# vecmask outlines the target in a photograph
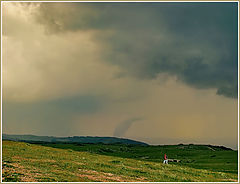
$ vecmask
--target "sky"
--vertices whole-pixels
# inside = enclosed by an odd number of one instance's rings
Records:
[[[222,145],[236,149],[238,133],[238,27],[237,12],[238,6],[236,2],[220,3],[185,3],[181,2],[169,3],[164,2],[154,3],[109,3],[45,2],[3,2],[2,23],[2,37],[3,123],[3,133],[14,134],[27,134],[57,136],[110,136],[134,139],[151,144],[170,144],[189,143]]]

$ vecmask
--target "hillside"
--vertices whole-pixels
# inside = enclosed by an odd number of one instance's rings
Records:
[[[32,144],[24,142],[3,141],[3,181],[29,181],[42,182],[59,181],[63,182],[70,181],[74,182],[99,181],[125,182],[136,181],[140,181],[165,182],[169,181],[173,182],[177,181],[188,182],[202,182],[206,181],[213,182],[228,182],[237,181],[237,151],[230,150],[226,150],[220,147],[211,147],[208,145],[191,145],[149,146],[118,144],[111,145],[105,144],[63,144],[50,143]],[[162,164],[162,158],[164,153],[168,154],[169,158],[182,160],[180,163],[171,162],[167,165]]]
[[[17,135],[3,134],[3,140],[21,141],[26,142],[34,143],[39,142],[53,142],[72,143],[96,143],[111,144],[115,144],[119,143],[122,144],[147,145],[147,144],[142,142],[128,139],[112,137],[100,137],[86,136],[82,136],[64,137],[60,137],[46,136],[26,135]]]

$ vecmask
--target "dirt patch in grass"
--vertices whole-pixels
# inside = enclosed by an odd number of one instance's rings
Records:
[[[78,174],[76,175],[79,177],[84,178],[84,177],[90,180],[94,181],[107,182],[105,181],[120,182],[128,182],[141,181],[145,181],[146,178],[140,177],[136,179],[127,178],[119,176],[117,176],[111,173],[99,172],[92,170],[79,170],[84,173]]]
[[[29,161],[38,162],[43,162],[46,163],[44,162],[51,163],[55,163],[56,161],[57,160],[45,159],[29,159]]]
[[[19,164],[20,163],[15,162],[11,163],[7,163],[3,162],[2,177],[3,175],[2,180],[4,182],[38,182],[39,180],[40,179],[45,177],[46,179],[46,175],[48,176],[48,174],[46,174],[43,175],[40,171],[35,168],[26,168]]]
[[[77,174],[78,177],[83,178],[85,177],[86,178],[93,181],[97,181],[104,182],[109,181],[118,182],[123,181],[121,182],[127,181],[127,180],[118,176],[111,175],[107,175],[102,173],[97,174],[99,175],[85,174]]]
[[[238,180],[232,179],[223,179],[220,181],[227,182],[238,182]]]
[[[31,182],[29,181],[33,182],[37,181],[32,175],[31,173],[18,163],[8,163],[3,165],[2,174],[2,181],[6,182],[10,181],[8,182]],[[36,176],[36,173],[33,174]]]

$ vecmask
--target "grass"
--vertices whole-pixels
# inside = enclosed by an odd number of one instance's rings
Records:
[[[108,182],[142,182],[146,181],[155,182],[174,182],[178,181],[187,182],[228,182],[237,181],[237,151],[225,150],[218,148],[209,148],[209,146],[199,145],[151,146],[135,146],[115,144],[116,145],[90,144],[32,144],[21,142],[3,141],[3,182],[23,181],[44,182],[51,182],[59,181],[64,182],[68,181],[75,182],[101,181]],[[162,164],[163,153],[167,153],[168,157],[181,160],[181,163],[171,163],[167,165]]]

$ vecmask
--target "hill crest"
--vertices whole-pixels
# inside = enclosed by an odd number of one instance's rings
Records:
[[[26,135],[17,135],[3,134],[2,139],[5,140],[17,141],[30,142],[48,142],[53,143],[53,142],[72,143],[94,143],[113,144],[121,144],[140,145],[149,145],[146,143],[142,142],[124,138],[111,137],[107,137],[89,136],[78,136],[62,137],[46,136]]]

